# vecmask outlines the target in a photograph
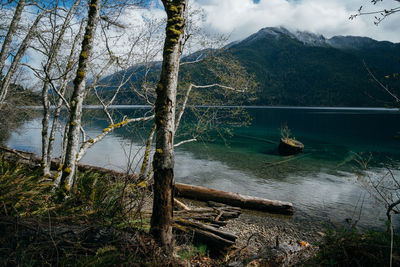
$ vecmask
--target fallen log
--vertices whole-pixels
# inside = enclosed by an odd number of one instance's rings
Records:
[[[237,238],[237,236],[220,230],[212,226],[192,221],[181,219],[177,219],[174,223],[174,230],[176,234],[182,234],[193,237],[192,242],[202,244],[207,244],[207,246],[210,250],[215,252],[224,250],[226,248],[234,245]]]
[[[222,191],[199,186],[196,186],[179,183],[175,183],[175,190],[178,197],[186,198],[204,201],[212,201],[219,202],[233,206],[254,210],[264,211],[273,213],[277,213],[290,215],[294,213],[293,204],[289,202],[286,202],[274,200],[270,200],[257,197],[253,197],[230,192]]]
[[[175,183],[175,190],[179,198],[180,197],[204,201],[213,201],[247,209],[264,211],[273,213],[286,214],[294,214],[293,204],[288,202],[279,201],[275,200],[271,200],[243,195],[237,193],[221,191],[199,186],[196,186],[179,183]],[[35,155],[35,154],[3,147],[0,146],[1,151],[16,155],[17,157],[16,161],[25,164],[33,164],[39,167],[40,163],[40,158]],[[119,172],[99,167],[82,164],[78,164],[78,170],[83,171],[93,171],[105,175],[109,175],[117,177],[125,177],[136,181],[138,177],[136,174],[126,174]],[[58,160],[52,160],[51,165],[52,169],[58,168],[59,164]],[[222,217],[226,217],[229,213],[225,215],[223,213]]]
[[[181,219],[179,219],[174,222],[184,226],[195,228],[210,232],[230,241],[235,242],[237,238],[237,236],[233,234],[220,230],[210,225],[203,224],[198,222]]]
[[[25,164],[31,167],[39,167],[42,159],[33,153],[28,152],[9,148],[0,146],[0,151],[2,151],[2,155],[4,156],[6,160],[11,160],[18,163]],[[89,171],[97,173],[101,175],[107,175],[111,177],[123,177],[128,179],[134,181],[138,180],[138,175],[129,173],[129,174],[117,171],[96,166],[89,165],[78,163],[77,167],[79,171],[84,172]],[[51,159],[51,170],[57,170],[60,166],[60,159]]]

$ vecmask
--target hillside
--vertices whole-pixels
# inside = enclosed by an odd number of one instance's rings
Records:
[[[373,81],[364,66],[363,61],[371,69],[375,76],[391,88],[400,88],[400,82],[398,78],[393,78],[393,74],[398,73],[400,69],[400,44],[383,41],[378,41],[365,37],[343,36],[336,36],[328,39],[323,36],[305,32],[291,32],[284,28],[264,28],[244,40],[232,43],[226,46],[223,53],[230,54],[242,64],[250,74],[254,75],[258,84],[256,97],[245,103],[251,105],[282,105],[305,106],[391,106],[393,102],[386,92]],[[194,81],[199,84],[212,83],[213,77],[203,63],[183,65],[181,72],[181,82]],[[115,104],[144,104],[141,100],[134,96],[126,85]],[[136,71],[137,75],[132,80],[131,85],[137,85],[143,72],[140,66],[132,67],[129,71]],[[104,78],[103,82],[107,84],[114,84],[118,82],[118,74]],[[155,82],[158,77],[159,64],[155,63],[150,80]],[[385,78],[388,74],[391,78]]]
[[[391,102],[384,91],[372,82],[363,64],[363,59],[373,71],[377,77],[382,78],[386,75],[398,72],[400,68],[400,44],[395,44],[388,42],[379,42],[366,37],[338,36],[328,39],[322,36],[304,32],[292,33],[283,28],[264,28],[242,41],[231,45],[228,50],[244,64],[248,71],[255,74],[260,85],[259,98],[256,104],[265,105],[347,106],[381,106],[385,104],[383,101]],[[399,88],[398,81],[387,79],[391,86]]]

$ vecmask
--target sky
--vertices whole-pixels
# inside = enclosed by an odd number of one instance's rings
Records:
[[[196,26],[216,36],[228,36],[224,43],[243,39],[265,27],[277,27],[282,26],[292,31],[306,31],[323,35],[328,38],[337,35],[345,35],[366,36],[378,40],[387,40],[400,43],[399,27],[400,23],[400,12],[389,17],[376,26],[374,22],[374,16],[361,16],[349,21],[350,15],[355,14],[362,4],[364,12],[392,8],[400,5],[397,0],[384,0],[376,5],[372,5],[369,0],[189,0],[191,10],[203,10],[203,16],[199,15],[194,19]],[[145,0],[149,5],[145,8],[124,9],[118,21],[127,27],[126,33],[114,27],[108,28],[108,37],[112,36],[116,43],[112,45],[113,52],[119,56],[130,49],[130,45],[141,31],[153,36],[164,33],[164,26],[157,23],[163,20],[166,16],[161,0]],[[193,42],[193,46],[185,45],[185,55],[206,47],[214,47],[212,43],[214,39],[218,48],[223,44],[217,38],[203,38],[203,34],[198,36]],[[24,60],[30,63],[33,67],[40,68],[44,56],[31,48]],[[162,46],[158,45],[160,39],[154,39],[156,43],[151,46],[159,48],[153,60],[160,60]],[[105,45],[99,38],[99,43],[95,46],[101,56]],[[138,46],[138,51],[134,52],[140,57],[144,52],[145,46]],[[154,26],[154,32],[149,31]],[[102,57],[96,59],[102,62]],[[66,0],[67,4],[72,0]],[[110,72],[116,71],[110,68]]]
[[[327,38],[337,35],[346,35],[367,36],[379,40],[388,40],[394,42],[400,42],[400,12],[389,17],[376,26],[373,15],[358,17],[352,20],[349,20],[350,15],[356,14],[358,9],[363,5],[363,12],[380,10],[385,8],[388,9],[392,7],[400,6],[400,3],[393,0],[385,0],[375,5],[371,5],[370,0],[190,0],[190,3],[194,6],[204,9],[205,13],[204,27],[213,32],[225,34],[230,34],[230,40],[233,41],[242,39],[264,27],[284,26],[290,30],[294,30],[307,31],[322,34]]]

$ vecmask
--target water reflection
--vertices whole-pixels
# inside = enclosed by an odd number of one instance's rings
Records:
[[[395,161],[400,160],[400,143],[391,137],[399,130],[400,118],[398,113],[391,111],[386,113],[381,110],[348,110],[282,109],[266,109],[254,108],[249,110],[254,119],[251,126],[234,129],[234,136],[226,142],[219,140],[187,144],[176,150],[175,176],[177,181],[256,196],[293,202],[296,210],[294,220],[308,218],[344,222],[346,218],[357,219],[362,205],[359,226],[369,227],[384,226],[381,220],[385,218],[381,204],[377,204],[360,186],[358,179],[359,167],[353,159],[357,153],[373,153],[372,170],[378,176],[382,171],[382,164],[390,158]],[[88,164],[95,165],[126,172],[129,160],[133,172],[139,164],[143,151],[143,141],[146,137],[148,125],[142,125],[138,128],[119,129],[91,148],[81,162]],[[41,123],[40,119],[34,119],[23,124],[18,133],[12,133],[6,142],[8,146],[40,154]],[[282,158],[276,152],[280,126],[284,123],[288,124],[296,138],[302,141],[306,146],[303,154],[292,158]],[[91,137],[99,133],[108,124],[94,111],[85,117],[87,132]],[[122,110],[114,110],[122,116],[143,112],[126,108]],[[59,155],[61,128],[56,138],[55,155]]]

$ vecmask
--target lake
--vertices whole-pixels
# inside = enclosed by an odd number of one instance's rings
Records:
[[[385,174],[385,165],[400,162],[400,140],[394,137],[400,133],[400,111],[390,109],[267,107],[248,107],[247,111],[252,119],[250,126],[237,126],[232,128],[232,134],[219,139],[215,133],[194,143],[184,144],[176,149],[175,172],[176,181],[255,196],[293,202],[296,213],[291,219],[301,222],[329,220],[336,223],[344,223],[350,219],[355,220],[359,219],[358,225],[363,228],[383,228],[385,217],[382,204],[376,202],[361,186],[365,175],[375,178]],[[142,144],[147,135],[146,126],[137,127],[131,126],[126,129],[118,129],[88,151],[81,162],[119,170],[126,170],[129,162],[134,172],[143,151]],[[24,123],[18,132],[13,132],[5,143],[10,147],[40,153],[41,119],[39,118]],[[294,137],[305,144],[304,153],[295,156],[281,157],[277,151],[280,135],[280,128],[284,125],[288,125]],[[84,117],[85,129],[90,136],[94,136],[102,131],[108,124],[100,118],[99,112]],[[147,110],[142,107],[126,107],[113,111],[129,116]],[[361,158],[370,159],[368,172],[364,172],[358,162]],[[400,178],[400,172],[394,171],[395,176]]]

